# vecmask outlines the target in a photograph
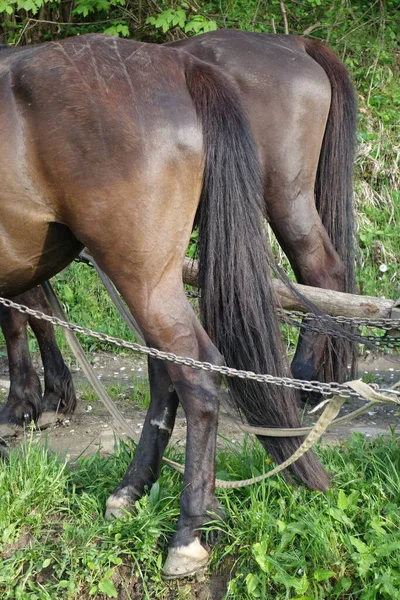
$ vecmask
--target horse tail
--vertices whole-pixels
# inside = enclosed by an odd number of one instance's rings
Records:
[[[331,85],[331,103],[320,155],[315,187],[316,206],[324,226],[335,248],[345,267],[345,275],[344,292],[355,293],[356,288],[355,273],[355,214],[354,210],[352,176],[356,139],[357,107],[355,93],[348,71],[333,51],[322,42],[301,38],[308,55],[325,70]],[[356,344],[339,339],[333,340],[334,372],[330,373],[327,380],[342,381],[346,379],[348,374],[347,365],[351,364],[351,375],[353,375],[356,367]]]
[[[197,217],[199,228],[199,284],[201,288],[201,314],[206,331],[223,355],[229,367],[282,376],[289,376],[289,368],[283,357],[285,353],[274,309],[275,301],[270,281],[270,266],[272,262],[266,243],[262,216],[263,198],[261,178],[256,147],[236,89],[218,69],[192,59],[186,64],[186,80],[203,132],[205,156],[204,184]],[[298,427],[300,423],[297,401],[297,390],[230,377],[228,395],[237,409],[252,425],[276,427]],[[329,479],[314,454],[309,451],[289,469],[310,488],[324,490],[329,484]],[[278,464],[283,462],[297,449],[303,439],[298,437],[276,438],[259,436],[260,440]]]

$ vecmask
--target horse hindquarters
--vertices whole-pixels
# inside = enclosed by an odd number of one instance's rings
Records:
[[[341,291],[351,291],[354,284],[353,225],[351,174],[354,149],[355,115],[354,91],[344,66],[331,50],[320,42],[297,37],[222,30],[167,44],[176,48],[185,50],[229,74],[237,83],[257,142],[263,169],[265,211],[280,244],[288,258],[299,282],[308,285]],[[329,341],[326,336],[306,332],[301,334],[295,358],[292,364],[293,375],[301,379],[345,380],[348,374],[347,365],[352,362],[348,342],[336,339]]]
[[[220,354],[196,319],[185,296],[182,283],[182,266],[205,178],[200,221],[204,264],[204,313],[210,332],[232,366],[279,373],[284,366],[280,358],[282,348],[277,344],[278,326],[272,312],[271,291],[267,278],[266,254],[259,202],[262,193],[255,148],[235,90],[220,72],[176,51],[100,36],[81,37],[49,46],[35,56],[36,78],[28,71],[20,81],[20,95],[31,100],[33,143],[38,143],[39,165],[53,194],[49,202],[57,219],[69,227],[75,238],[87,246],[103,270],[110,276],[129,306],[148,344],[163,350],[215,363],[223,362]],[[209,552],[201,545],[199,529],[216,509],[214,489],[219,376],[168,362],[162,375],[165,386],[170,380],[187,415],[187,449],[181,514],[165,568],[168,576],[186,575],[205,563]],[[250,420],[261,425],[299,426],[295,395],[259,384],[232,383],[233,396]],[[154,385],[151,413],[141,447],[151,439],[151,428],[172,427],[177,398],[160,393]],[[292,469],[308,486],[323,489],[328,483],[324,472],[311,452],[298,461]],[[139,454],[142,479],[159,466],[158,457],[167,437],[157,436],[157,448]],[[297,439],[274,441],[268,438],[262,440],[279,462],[287,458],[300,443]],[[123,488],[115,492],[124,507],[128,506],[133,497],[124,498]],[[159,408],[168,408],[167,419],[162,419]],[[90,90],[86,97],[80,89],[86,85]],[[238,338],[246,349],[237,348]],[[213,277],[220,277],[213,288]]]

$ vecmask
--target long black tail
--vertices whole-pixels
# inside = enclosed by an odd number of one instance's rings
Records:
[[[331,85],[331,104],[320,156],[315,187],[316,205],[323,224],[335,248],[345,267],[345,285],[343,291],[356,294],[355,267],[355,221],[352,178],[356,135],[357,107],[354,89],[348,72],[343,64],[333,51],[322,42],[315,40],[302,39],[307,54],[312,58],[325,70]],[[347,365],[351,365],[350,377],[354,375],[356,367],[356,344],[339,339],[333,339],[332,344],[333,361],[325,360],[326,365],[332,364],[332,370],[325,374],[324,381],[345,381],[349,375]]]
[[[200,266],[199,281],[202,292],[201,308],[204,325],[211,338],[224,356],[228,366],[288,377],[290,371],[286,363],[278,325],[274,312],[274,300],[269,278],[271,257],[266,245],[262,216],[262,188],[256,149],[237,91],[219,70],[189,58],[186,70],[187,85],[203,128],[206,158],[203,192],[198,215],[200,232],[199,241]],[[295,390],[235,378],[229,381],[230,395],[236,406],[252,425],[279,427],[298,427],[300,422]],[[329,484],[328,477],[313,453],[309,452],[291,467],[292,472],[311,488],[324,490]],[[301,443],[301,438],[273,438],[263,437],[259,439],[278,463],[288,458]]]

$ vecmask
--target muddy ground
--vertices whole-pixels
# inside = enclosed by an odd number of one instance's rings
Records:
[[[84,454],[91,454],[100,450],[101,454],[105,455],[114,451],[117,434],[112,418],[101,402],[90,392],[89,387],[80,369],[72,367],[73,375],[79,398],[77,410],[72,418],[49,426],[34,435],[46,440],[52,450],[62,453],[67,453],[72,460]],[[143,392],[147,369],[145,361],[122,355],[97,354],[91,356],[91,361],[100,381],[108,388],[113,385],[111,394],[119,409],[138,437],[144,422],[146,411],[130,400],[137,388]],[[393,404],[382,404],[377,406],[352,422],[329,430],[323,437],[323,443],[337,443],[350,437],[353,432],[361,433],[369,437],[388,434],[394,429],[400,432],[400,408]],[[372,357],[360,363],[360,376],[365,375],[372,377],[382,387],[387,388],[400,380],[400,365],[381,358]],[[241,429],[225,416],[222,409],[220,423],[218,445],[224,445],[226,439],[234,443],[240,443],[244,437]],[[179,410],[171,443],[183,446],[185,442],[186,426],[183,411]],[[0,387],[3,397],[7,394],[8,380],[7,362],[3,360],[0,364]],[[351,401],[342,408],[343,416],[361,406],[363,402]],[[305,413],[304,418],[306,425],[315,422],[315,415],[310,416]],[[24,433],[18,432],[14,439],[9,441],[13,444],[18,443]],[[128,436],[124,431],[121,437]],[[38,371],[42,368],[37,364]]]

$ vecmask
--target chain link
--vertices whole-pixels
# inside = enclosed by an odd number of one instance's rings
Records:
[[[385,318],[378,319],[362,317],[329,316],[329,320],[332,320],[340,324],[345,324],[353,326],[362,326],[380,328],[388,331],[394,329],[400,329],[400,320]],[[278,314],[286,314],[293,318],[310,320],[315,319],[320,319],[324,320],[324,316],[316,315],[312,313],[303,313],[299,311],[290,310],[277,309]]]
[[[386,330],[400,329],[400,320],[396,319],[386,318],[376,319],[374,318],[362,317],[329,316],[326,320],[333,321],[340,324],[344,324],[354,326],[362,326],[378,328]],[[277,308],[276,310],[279,317],[284,319],[285,315],[294,319],[314,320],[315,319],[324,320],[324,316],[311,313],[304,313],[299,311]],[[191,298],[201,298],[201,293],[193,290],[186,290],[186,295]]]
[[[240,370],[224,366],[220,366],[186,357],[182,357],[169,352],[162,351],[118,338],[113,337],[103,333],[96,332],[86,327],[79,326],[30,308],[7,299],[0,297],[0,304],[8,308],[12,308],[23,314],[29,315],[40,320],[44,320],[61,327],[96,339],[102,342],[111,344],[154,358],[171,362],[191,368],[220,374],[227,377],[235,377],[292,388],[308,392],[317,392],[323,395],[338,395],[344,398],[357,398],[362,399],[361,395],[344,384],[334,383],[326,383],[315,381],[307,381],[285,377],[280,377],[267,374],[258,374],[251,371]]]
[[[371,328],[378,328],[388,331],[398,329],[400,332],[400,320],[385,318],[380,319],[337,316],[329,316],[328,320],[322,315],[316,315],[313,313],[303,313],[299,311],[291,310],[286,310],[278,308],[276,310],[280,321],[296,327],[305,328],[309,331],[325,334],[331,337],[351,339],[345,331],[342,332],[328,327],[324,323],[334,322],[340,325],[349,325],[355,327],[365,326]],[[362,343],[362,338],[373,343],[377,346],[393,349],[400,348],[400,338],[395,336],[360,335],[360,343]],[[186,295],[191,298],[201,299],[200,291],[187,290]]]
[[[339,324],[357,327],[363,326],[371,328],[379,328],[386,331],[395,330],[400,330],[400,320],[388,318],[382,318],[378,319],[365,317],[329,316],[329,322],[334,322]],[[320,322],[327,321],[323,315],[316,315],[313,313],[304,313],[300,311],[288,310],[277,308],[276,310],[278,317],[281,322],[288,323],[288,317],[290,319],[289,324],[300,328],[305,327],[302,322],[312,320]],[[395,336],[385,336],[363,335],[362,337],[375,344],[393,349],[400,347],[400,339]],[[322,325],[315,325],[311,326],[307,322],[307,329],[319,333],[324,333],[333,337],[349,339],[346,333],[330,329]],[[190,298],[201,299],[201,292],[196,290],[186,290],[186,296]],[[91,266],[90,259],[85,256],[80,256],[74,260]]]
[[[323,316],[315,315],[308,313],[305,322],[290,318],[280,317],[281,321],[300,328],[304,327],[309,331],[329,335],[330,337],[343,338],[351,340],[354,339],[345,331],[343,331],[332,329],[323,324],[328,321]],[[393,349],[400,348],[400,337],[392,336],[386,334],[385,336],[365,335],[359,335],[357,340],[360,344],[364,340],[372,342],[375,346]],[[400,322],[394,320],[391,322],[395,324],[399,323],[399,331],[400,329]],[[387,331],[393,329],[394,327],[387,327]],[[376,325],[369,325],[372,327],[376,327]]]

